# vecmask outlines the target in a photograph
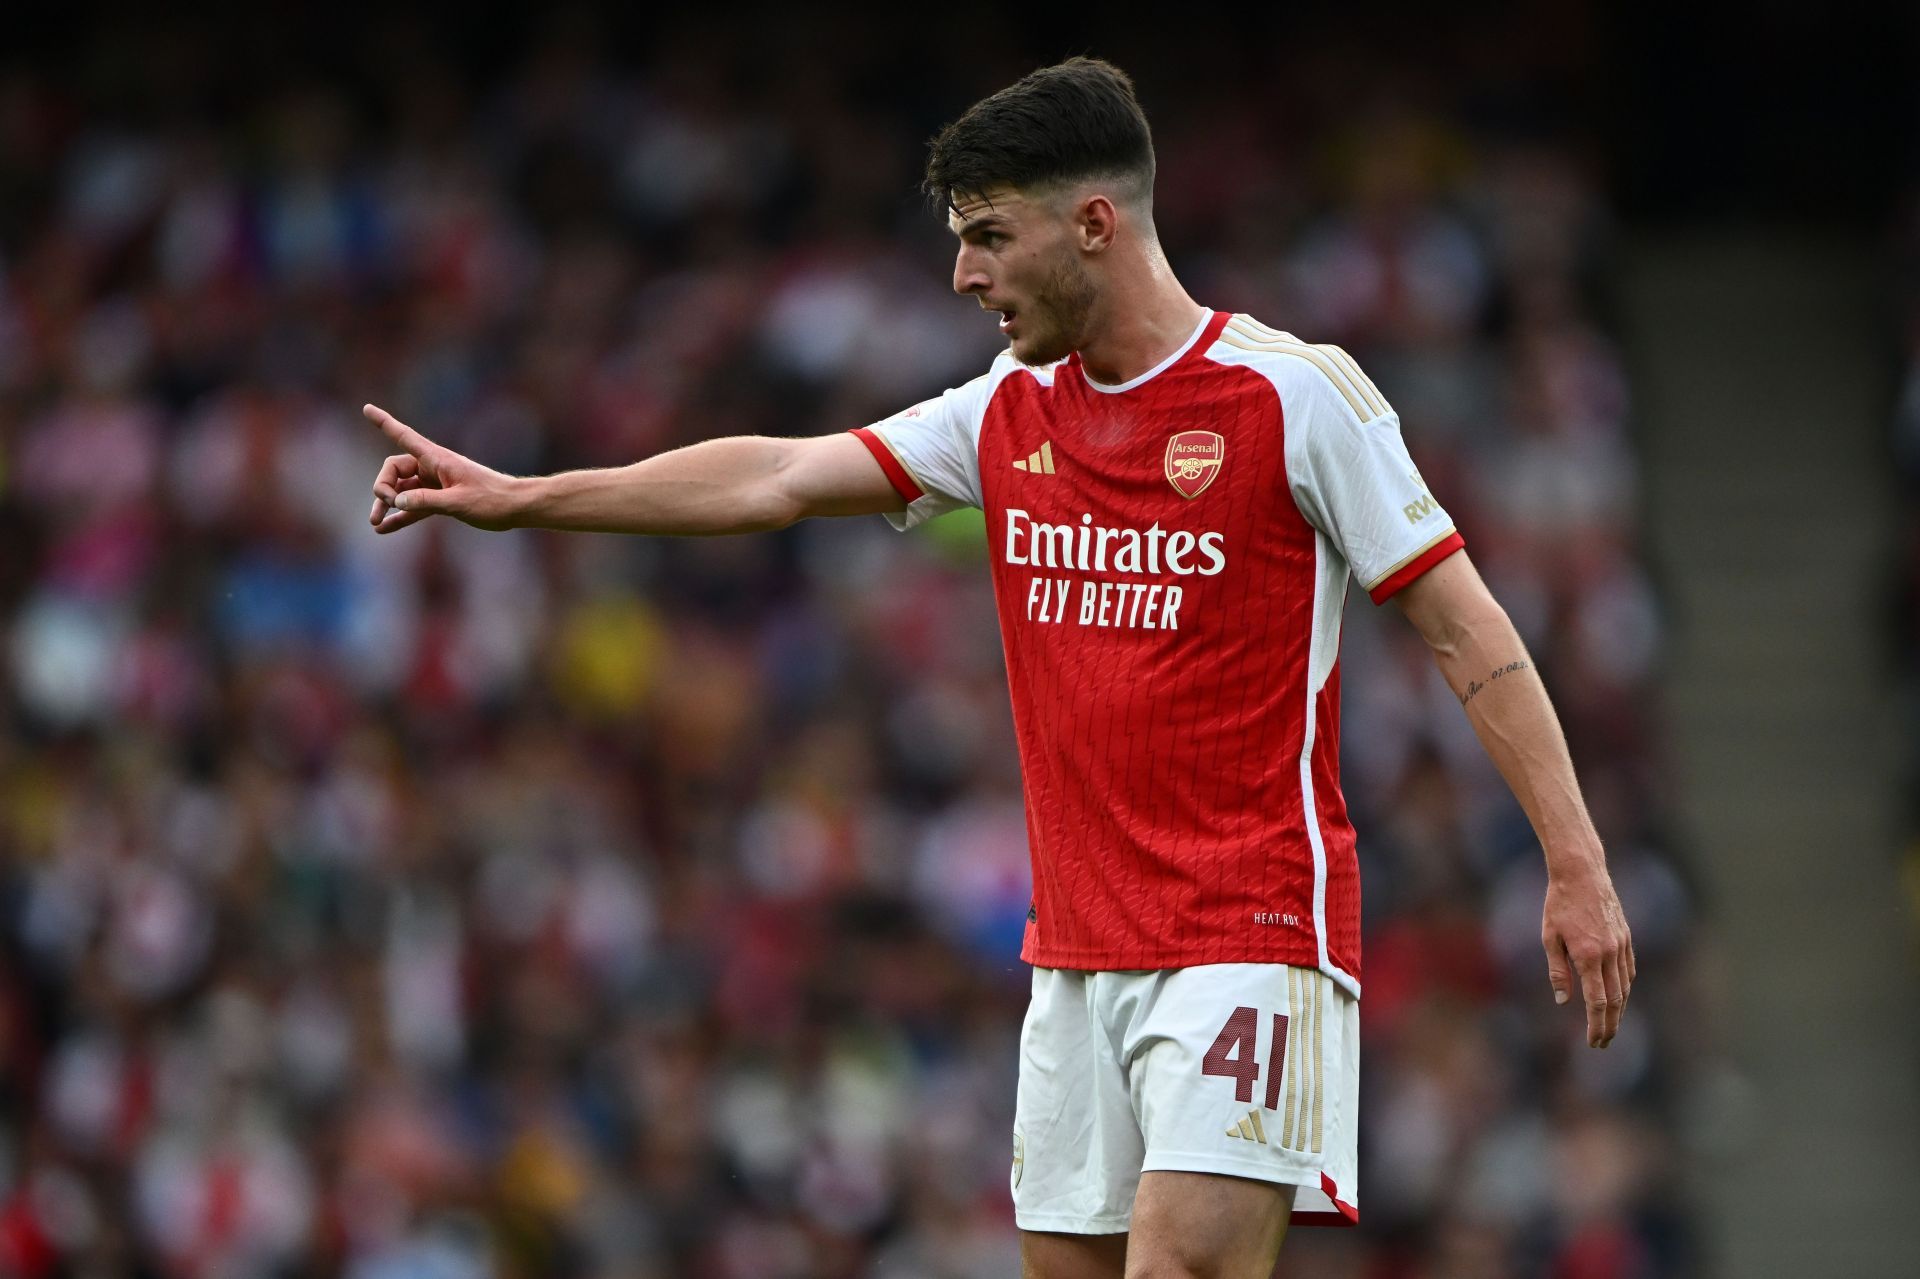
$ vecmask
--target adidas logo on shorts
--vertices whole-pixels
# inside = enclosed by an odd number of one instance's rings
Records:
[[[1255,1108],[1236,1125],[1228,1127],[1225,1131],[1226,1136],[1233,1138],[1257,1141],[1261,1144],[1268,1144],[1259,1108]]]

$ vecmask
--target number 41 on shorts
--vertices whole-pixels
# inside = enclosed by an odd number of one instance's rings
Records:
[[[1262,1069],[1256,1058],[1259,1010],[1241,1005],[1228,1018],[1203,1058],[1202,1074],[1234,1078],[1236,1101],[1250,1103]],[[1285,1067],[1288,1017],[1275,1012],[1272,1016],[1272,1035],[1266,1070],[1264,1108],[1275,1111],[1279,1109],[1281,1082]]]

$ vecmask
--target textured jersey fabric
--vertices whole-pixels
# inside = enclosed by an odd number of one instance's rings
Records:
[[[1380,603],[1463,544],[1450,518],[1425,487],[1402,442],[1397,415],[1344,351],[1302,342],[1243,316],[1212,312],[1164,363],[1120,387],[1091,382],[1076,357],[1036,370],[1002,355],[982,378],[858,431],[908,505],[888,520],[903,530],[961,505],[983,509],[1023,774],[1035,898],[1022,957],[1036,965],[1102,971],[1265,961],[1314,967],[1359,993],[1359,886],[1354,837],[1338,781],[1339,622],[1350,574]]]

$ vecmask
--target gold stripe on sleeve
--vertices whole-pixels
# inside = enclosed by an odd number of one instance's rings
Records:
[[[1370,583],[1365,584],[1363,588],[1369,592],[1442,542],[1456,533],[1456,528],[1451,525],[1418,549],[1409,554],[1380,574]]]
[[[1354,375],[1362,385],[1380,404],[1382,413],[1393,411],[1391,406],[1384,395],[1351,355],[1337,345],[1329,344],[1322,349],[1329,350],[1345,360]]]
[[[880,441],[901,468],[902,472],[908,476],[922,492],[923,496],[933,493],[934,489],[925,482],[906,461],[899,451],[878,426],[874,425],[867,428],[871,435]]]
[[[1316,348],[1326,353],[1339,364],[1362,396],[1368,400],[1373,410],[1372,416],[1380,416],[1389,411],[1389,406],[1370,381],[1360,370],[1357,364],[1340,348],[1329,345],[1323,345]]]
[[[1380,415],[1334,358],[1322,349],[1291,339],[1273,338],[1239,326],[1230,320],[1220,339],[1241,347],[1241,342],[1235,342],[1227,335],[1231,333],[1251,344],[1243,349],[1291,354],[1314,364],[1341,393],[1361,421],[1369,421]]]
[[[1294,335],[1265,324],[1248,314],[1242,313],[1237,313],[1234,318],[1243,322],[1247,326],[1278,341],[1294,342],[1304,344]]]
[[[1222,332],[1219,340],[1233,347],[1258,353],[1273,353],[1289,355],[1304,359],[1319,369],[1342,395],[1359,418],[1365,422],[1374,416],[1369,407],[1346,382],[1324,355],[1309,348],[1276,344],[1253,338],[1229,324]]]
[[[1357,362],[1341,347],[1331,344],[1310,344],[1294,335],[1265,324],[1249,315],[1242,314],[1235,316],[1272,342],[1307,347],[1323,353],[1337,362],[1354,387],[1374,408],[1373,417],[1391,411],[1391,406],[1377,387],[1360,368]]]

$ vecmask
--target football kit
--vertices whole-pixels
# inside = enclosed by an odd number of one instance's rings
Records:
[[[964,505],[982,509],[1020,756],[1035,894],[1022,954],[1036,969],[1024,1034],[1012,1184],[1022,1228],[1100,1233],[1123,1230],[1139,1173],[1159,1169],[1215,1171],[1296,1184],[1295,1220],[1357,1220],[1354,1153],[1361,910],[1354,833],[1338,786],[1339,634],[1349,575],[1380,603],[1463,545],[1407,454],[1393,409],[1344,351],[1306,343],[1240,315],[1209,311],[1180,350],[1121,386],[1092,382],[1075,356],[1041,369],[1001,355],[981,378],[857,431],[907,505],[887,519],[902,530]]]

